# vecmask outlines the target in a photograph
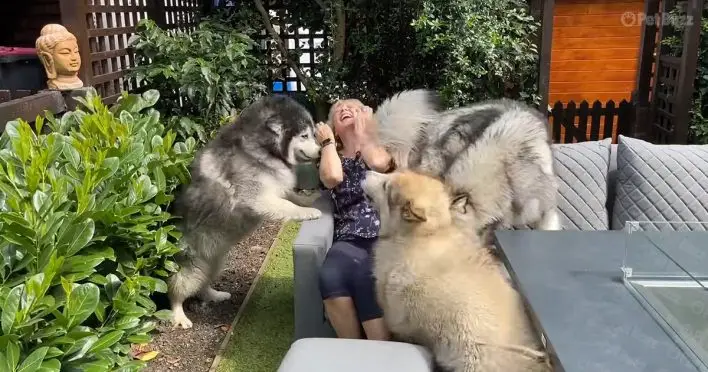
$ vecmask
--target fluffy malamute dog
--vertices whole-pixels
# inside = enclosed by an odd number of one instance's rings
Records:
[[[173,325],[189,328],[193,325],[183,311],[183,301],[196,294],[204,301],[222,301],[230,298],[230,294],[212,289],[211,283],[220,273],[226,255],[232,247],[252,232],[263,219],[298,220],[318,219],[322,213],[317,209],[306,206],[312,201],[293,193],[296,181],[294,166],[299,163],[312,161],[319,157],[320,148],[315,139],[313,118],[303,106],[287,96],[267,96],[247,107],[233,123],[222,128],[215,138],[196,155],[191,167],[191,181],[177,197],[173,213],[180,218],[179,227],[183,235],[184,252],[180,259],[181,270],[169,278],[169,296],[173,313]]]
[[[469,201],[470,216],[482,235],[495,228],[505,228],[527,226],[544,230],[560,230],[560,223],[556,209],[556,198],[557,186],[554,171],[548,122],[540,112],[520,102],[504,99],[485,102],[440,112],[434,119],[410,121],[392,120],[379,120],[379,135],[381,143],[393,154],[400,169],[408,168],[440,178],[460,196]],[[395,112],[405,112],[416,109],[417,101],[397,99]],[[435,97],[433,92],[417,91],[417,97]],[[388,100],[377,111],[384,111],[393,104]]]
[[[366,194],[371,198],[381,217],[380,237],[374,248],[374,273],[378,300],[382,307],[385,321],[393,334],[400,340],[423,345],[432,351],[438,364],[446,370],[454,372],[506,372],[551,371],[546,357],[527,317],[520,297],[499,272],[499,266],[489,251],[480,243],[475,234],[453,222],[452,209],[460,213],[466,202],[460,199],[453,203],[445,185],[437,179],[409,171],[388,174],[368,173],[363,185]]]

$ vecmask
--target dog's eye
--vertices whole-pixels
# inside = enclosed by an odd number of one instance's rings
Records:
[[[306,134],[303,134],[299,137],[303,139],[307,139],[309,138],[309,134],[305,133]]]

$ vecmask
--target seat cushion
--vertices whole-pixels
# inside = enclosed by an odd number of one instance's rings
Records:
[[[433,371],[432,355],[423,347],[406,343],[365,340],[360,340],[329,338],[304,338],[294,342],[281,363],[278,372],[376,372],[402,371],[411,372],[429,372]]]
[[[706,230],[706,224],[654,224],[648,222],[708,222],[708,145],[658,145],[626,136],[619,136],[617,154],[617,192],[612,214],[612,229],[623,229],[628,221],[643,221],[642,227],[674,230],[681,229]]]
[[[606,207],[608,195],[608,174],[610,159],[611,137],[600,141],[589,141],[577,143],[559,144],[553,144],[554,169],[558,180],[558,209],[560,213],[561,222],[563,230],[609,230],[609,213]]]

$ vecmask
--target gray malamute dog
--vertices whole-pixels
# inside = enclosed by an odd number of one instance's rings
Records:
[[[193,325],[184,313],[182,305],[185,299],[197,294],[204,301],[222,301],[231,298],[229,293],[217,291],[211,287],[211,282],[218,277],[226,255],[232,247],[253,231],[263,219],[298,220],[318,219],[322,213],[316,208],[305,207],[312,201],[293,193],[296,181],[294,166],[299,163],[312,161],[319,157],[320,148],[315,139],[313,118],[303,106],[287,96],[267,96],[247,107],[233,123],[222,128],[215,138],[196,155],[191,167],[191,182],[186,185],[175,201],[174,214],[182,219],[178,223],[183,236],[184,251],[180,258],[181,270],[169,278],[169,296],[173,313],[173,325],[189,328]]]
[[[540,112],[519,102],[503,99],[475,104],[438,113],[433,119],[404,122],[400,120],[386,120],[386,115],[379,115],[379,135],[381,143],[393,154],[399,168],[408,168],[441,178],[461,196],[470,201],[466,218],[471,218],[482,236],[496,228],[504,228],[528,226],[543,230],[560,230],[560,223],[556,209],[557,182],[554,173],[548,122]],[[414,93],[421,100],[429,100],[436,94],[422,90]],[[417,109],[409,103],[407,110],[403,101],[399,101],[395,111],[402,112]],[[385,102],[377,111],[385,112],[391,102]]]

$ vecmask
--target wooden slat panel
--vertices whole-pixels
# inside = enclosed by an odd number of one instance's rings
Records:
[[[590,93],[593,92],[630,92],[634,88],[635,82],[633,81],[617,82],[555,82],[551,81],[550,86],[550,93],[561,93],[584,92]]]
[[[641,36],[641,29],[638,27],[610,26],[600,26],[596,27],[556,27],[554,30],[554,38],[579,37],[589,38],[596,37],[616,37]]]
[[[596,37],[586,38],[557,38],[553,40],[553,49],[563,50],[564,49],[601,49],[614,48],[618,46],[638,48],[641,37],[639,36],[631,36],[627,37],[621,36],[623,37],[606,37],[600,38]]]
[[[633,11],[637,13],[642,12],[644,4],[640,1],[625,2],[620,0],[609,3],[599,3],[591,1],[579,4],[571,3],[564,0],[558,0],[555,14],[560,16],[573,15],[581,15],[585,14],[589,15],[594,14],[622,14],[626,11]]]
[[[575,61],[571,60],[554,62],[552,63],[551,72],[562,71],[591,71],[614,70],[619,70],[636,69],[638,60],[634,59],[599,60],[591,61]]]
[[[585,81],[589,82],[612,81],[629,81],[633,82],[635,78],[635,70],[607,70],[603,71],[555,71],[551,72],[551,81],[558,83],[559,82],[568,82]]]
[[[135,27],[133,26],[131,27],[120,27],[104,29],[92,29],[88,31],[89,37],[111,36],[114,35],[131,34],[135,32]]]
[[[580,27],[614,26],[626,27],[622,22],[622,13],[618,14],[614,14],[606,15],[608,14],[594,15],[579,15],[557,16],[554,17],[554,25],[557,27],[567,27],[571,26]]]
[[[140,11],[144,11],[148,8],[146,6],[138,5],[88,5],[88,11],[94,13],[115,13]]]
[[[92,61],[97,61],[105,59],[114,58],[124,56],[129,54],[127,50],[128,49],[117,49],[119,50],[114,50],[103,52],[101,52],[91,53],[91,57]]]
[[[597,60],[620,59],[630,59],[638,57],[639,49],[637,48],[616,48],[612,49],[556,49],[552,50],[552,61],[562,61],[571,60],[575,61],[582,60]]]
[[[45,110],[51,111],[54,114],[62,112],[67,108],[63,97],[61,93],[57,91],[43,91],[36,94],[2,103],[0,103],[0,132],[4,131],[5,126],[7,122],[20,118],[29,122],[34,122],[38,115],[43,115]]]

